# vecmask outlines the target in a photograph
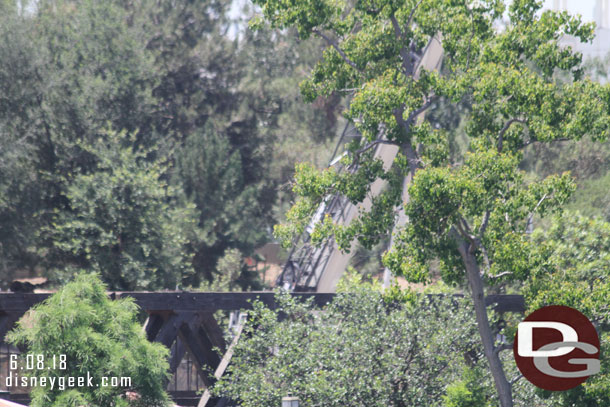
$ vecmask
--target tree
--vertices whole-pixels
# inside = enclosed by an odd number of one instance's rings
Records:
[[[188,136],[182,149],[177,153],[173,179],[173,184],[181,186],[185,194],[196,206],[198,214],[198,225],[201,238],[195,245],[194,267],[200,274],[200,278],[194,280],[192,284],[197,284],[204,279],[211,281],[216,273],[218,259],[232,249],[237,249],[247,254],[268,238],[266,227],[274,195],[273,183],[266,177],[263,153],[255,150],[248,152],[248,143],[245,137],[241,140],[244,148],[234,148],[237,142],[233,143],[230,138],[208,125],[203,129]],[[249,284],[256,284],[255,280],[250,280]]]
[[[3,14],[0,69],[0,85],[3,96],[0,105],[0,137],[3,145],[2,168],[11,169],[3,182],[2,215],[11,218],[0,236],[7,274],[25,268],[38,272],[48,247],[37,236],[42,228],[49,226],[54,212],[66,210],[66,182],[74,172],[90,171],[95,163],[79,143],[94,137],[110,127],[118,130],[144,128],[153,109],[149,87],[154,81],[154,72],[144,49],[138,43],[138,32],[125,24],[126,12],[115,4],[90,2],[39,1],[27,7],[25,3],[14,2],[13,13]]]
[[[193,205],[186,203],[177,190],[161,180],[168,167],[160,159],[151,163],[145,157],[154,151],[132,148],[134,137],[121,133],[109,132],[81,146],[96,164],[92,173],[81,172],[74,174],[67,183],[66,196],[69,210],[58,211],[51,224],[43,233],[51,248],[45,259],[55,271],[57,281],[66,281],[76,269],[96,270],[111,290],[154,290],[164,288],[174,288],[190,278],[193,273],[188,243],[195,240],[197,219]]]
[[[442,406],[447,383],[462,380],[462,371],[482,373],[482,358],[466,369],[463,357],[464,353],[480,354],[480,345],[473,339],[476,329],[464,302],[450,297],[421,297],[409,296],[407,301],[395,302],[376,288],[352,282],[323,310],[316,310],[306,303],[301,303],[285,293],[277,296],[278,307],[274,310],[268,309],[259,302],[254,302],[254,310],[248,313],[248,322],[242,337],[235,347],[229,371],[213,388],[215,394],[229,397],[245,407],[255,406],[270,407],[280,405],[280,398],[290,393],[299,397],[303,404],[310,406],[407,406],[415,405]],[[478,385],[468,382],[464,387],[477,390],[483,399],[491,390],[489,381],[480,376]]]
[[[52,390],[50,386],[39,386],[31,389],[32,407],[75,407],[85,405],[94,407],[119,406],[147,406],[164,407],[169,405],[169,398],[163,387],[168,374],[168,351],[163,345],[148,342],[136,318],[138,310],[132,299],[110,300],[107,295],[105,286],[96,275],[83,273],[42,303],[37,305],[19,321],[16,328],[8,334],[7,339],[13,344],[27,347],[29,354],[44,355],[44,365],[42,369],[36,368],[27,373],[39,380],[44,377],[49,382],[55,379],[56,386]],[[91,376],[93,386],[83,386],[60,389],[58,380],[74,377],[86,377]],[[102,377],[131,377],[131,385],[127,388],[103,386]],[[136,392],[140,397],[130,401],[125,398],[126,391]],[[52,361],[55,356],[55,366]]]
[[[610,271],[608,267],[610,259],[610,224],[600,219],[591,219],[576,213],[565,213],[560,217],[556,217],[548,230],[537,229],[532,237],[537,253],[540,258],[539,267],[532,271],[532,276],[524,287],[524,293],[527,299],[528,309],[532,311],[546,305],[564,305],[572,307],[582,312],[594,323],[600,334],[601,350],[601,371],[573,390],[554,395],[553,399],[561,406],[598,406],[610,404],[610,359],[608,355],[610,348],[610,316],[608,302],[610,295]]]
[[[314,241],[334,237],[341,249],[348,250],[354,238],[369,247],[392,231],[397,211],[403,206],[409,222],[394,233],[394,244],[384,257],[386,267],[414,282],[426,281],[431,261],[439,261],[444,280],[452,282],[468,281],[480,336],[501,407],[513,406],[512,388],[498,354],[504,347],[495,342],[484,303],[485,285],[496,285],[508,281],[524,281],[530,273],[533,246],[526,231],[535,213],[543,215],[557,211],[575,188],[568,174],[554,175],[541,180],[527,181],[519,168],[525,146],[565,139],[579,140],[586,135],[597,141],[607,138],[610,122],[610,88],[582,78],[581,56],[559,46],[558,37],[566,33],[587,42],[593,35],[592,26],[564,12],[547,11],[538,13],[542,5],[532,0],[513,1],[508,9],[508,20],[497,30],[506,7],[502,1],[358,1],[343,3],[321,0],[313,2],[258,0],[266,20],[275,28],[294,26],[302,37],[319,36],[329,44],[323,58],[300,88],[308,101],[334,91],[351,96],[351,104],[345,114],[363,134],[363,143],[352,143],[344,163],[354,171],[338,174],[332,169],[319,172],[309,166],[301,166],[296,176],[295,191],[300,197],[287,215],[288,222],[275,230],[287,244],[306,227],[320,202],[327,196],[338,192],[357,205],[366,198],[371,183],[379,177],[387,181],[388,188],[372,201],[372,208],[348,225],[334,224],[330,218],[319,221],[312,234]],[[471,141],[470,150],[461,160],[449,161],[446,135],[416,117],[433,107],[438,99],[457,104],[467,100],[471,109],[464,126]],[[417,69],[424,48],[433,35],[443,43],[445,75]],[[373,147],[384,144],[395,144],[400,150],[390,171],[372,157]],[[407,202],[401,202],[402,179],[406,176],[409,182]],[[553,77],[560,70],[571,78],[567,83]]]
[[[297,152],[311,144],[310,131],[316,140],[330,140],[334,134],[335,110],[339,97],[320,101],[318,108],[301,104],[295,90],[288,96],[282,90],[301,78],[321,51],[316,42],[296,42],[293,31],[277,36],[271,31],[237,38],[228,33],[231,22],[227,15],[228,1],[176,2],[144,0],[129,4],[123,1],[41,0],[24,7],[16,0],[2,1],[0,36],[0,141],[4,147],[0,153],[0,253],[3,279],[27,270],[32,274],[65,266],[61,260],[54,264],[48,253],[57,246],[40,231],[50,229],[58,214],[72,212],[66,195],[75,174],[94,174],[97,162],[86,149],[90,142],[108,130],[136,135],[130,142],[133,148],[151,149],[151,154],[139,159],[152,164],[162,156],[170,167],[161,179],[196,205],[199,232],[187,243],[194,253],[193,272],[184,283],[195,287],[217,275],[216,263],[228,250],[237,249],[246,257],[271,237],[270,228],[281,215],[279,207],[292,195],[283,193],[278,205],[278,186],[288,181],[295,161],[303,157]],[[196,154],[212,144],[218,153],[214,158],[232,164],[215,169]],[[243,275],[243,286],[256,286],[258,279]],[[280,53],[269,52],[276,47],[285,50]]]

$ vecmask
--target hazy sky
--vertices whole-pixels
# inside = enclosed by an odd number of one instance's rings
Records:
[[[565,1],[567,6],[568,11],[574,14],[578,13],[583,16],[583,20],[587,21],[593,21],[593,10],[595,6],[596,0],[558,0],[561,2]],[[233,1],[231,13],[238,15],[240,10],[240,4],[244,4],[244,0],[238,1]],[[545,0],[545,8],[552,8],[555,0]]]
[[[578,13],[582,15],[584,21],[588,22],[593,20],[593,10],[595,6],[596,0],[565,0],[567,6],[567,10],[573,14]],[[545,0],[545,8],[552,8],[555,0]],[[559,1],[565,1],[561,0]]]

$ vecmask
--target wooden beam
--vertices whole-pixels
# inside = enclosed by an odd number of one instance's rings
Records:
[[[171,292],[108,292],[111,299],[119,298],[132,297],[141,308],[149,312],[184,310],[211,312],[219,310],[228,310],[251,309],[251,301],[258,299],[271,308],[275,308],[275,293],[271,292],[196,292],[175,291]],[[0,292],[0,311],[20,311],[24,312],[50,296],[52,294]],[[324,306],[333,299],[335,293],[293,293],[292,295],[303,300],[313,298],[316,306]]]
[[[524,313],[526,309],[525,300],[522,295],[488,295],[485,299],[485,304],[490,307],[492,304],[495,311],[501,313],[507,312]]]
[[[251,309],[251,302],[258,299],[271,308],[275,308],[275,292],[269,292],[154,292],[117,292],[117,297],[120,298],[128,296],[133,297],[138,305],[149,312],[167,310],[186,310],[212,312],[219,310],[230,310]],[[323,306],[330,302],[334,296],[334,293],[292,293],[293,296],[303,300],[313,298],[314,304],[318,306]]]
[[[222,353],[226,352],[226,345],[222,328],[218,324],[213,314],[204,312],[200,314],[201,318],[201,323],[200,328],[206,334],[213,346],[219,348]]]
[[[220,357],[215,352],[211,343],[205,334],[200,336],[199,324],[193,321],[193,323],[182,325],[179,332],[180,337],[184,342],[188,352],[191,356],[197,368],[198,375],[200,376],[206,387],[210,387],[214,382],[211,378],[209,373],[214,371],[217,367],[220,361]]]
[[[176,340],[170,349],[170,356],[169,360],[170,370],[172,373],[176,374],[178,366],[179,366],[186,352],[186,348],[182,340],[181,340],[179,336],[176,339]]]
[[[218,310],[230,310],[251,309],[251,301],[258,299],[271,308],[275,308],[275,293],[270,292],[175,292],[113,292],[108,294],[113,298],[119,298],[132,297],[140,307],[150,313],[155,313],[165,311],[181,311],[214,312]],[[0,310],[7,313],[16,312],[24,313],[34,305],[46,299],[50,294],[0,292]],[[496,304],[496,309],[501,312],[524,312],[525,306],[523,297],[519,295],[491,295],[486,298],[486,305]],[[315,306],[324,306],[332,300],[334,293],[292,293],[291,296],[304,300],[312,298]]]
[[[215,380],[219,380],[224,374],[230,362],[233,355],[234,349],[240,338],[244,328],[246,321],[245,317],[239,323],[236,334],[215,371],[214,376]],[[198,407],[207,407],[211,399],[212,399],[211,394],[207,388],[203,394],[197,406]],[[216,407],[221,407],[226,405],[229,400],[224,397],[216,401]]]
[[[0,310],[2,311],[11,312],[18,311],[23,313],[50,296],[50,294],[22,293],[0,292]]]
[[[164,323],[164,319],[162,315],[154,313],[149,315],[144,325],[144,330],[146,334],[148,340],[151,341],[156,337]]]
[[[186,321],[189,316],[185,313],[172,314],[167,320],[166,320],[156,336],[155,335],[154,341],[164,344],[166,347],[170,348],[177,336],[180,328]]]
[[[15,324],[24,313],[25,312],[9,312],[0,314],[0,343],[3,343],[6,335],[14,326]]]

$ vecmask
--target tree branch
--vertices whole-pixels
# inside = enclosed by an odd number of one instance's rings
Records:
[[[352,61],[338,45],[334,40],[317,29],[313,29],[312,32],[316,34],[322,38],[337,51],[344,61],[358,71],[361,72],[361,68],[360,70],[357,65]]]
[[[414,120],[414,119],[422,113],[429,108],[436,99],[436,95],[430,95],[427,99],[427,101],[419,108],[414,110],[409,116],[406,121],[410,125]]]
[[[402,61],[402,65],[405,76],[410,76],[409,63],[410,59],[408,50],[403,46],[401,46],[399,51]],[[394,29],[396,39],[399,41],[404,41],[403,33],[397,20],[394,14],[390,15],[390,19]]]
[[[505,271],[493,276],[488,276],[490,275],[486,276],[491,279],[498,279],[505,276],[514,274],[510,271]]]
[[[487,271],[489,271],[491,267],[491,264],[488,253],[485,247],[481,242],[479,238],[475,238],[474,241],[477,247],[481,250]]]
[[[539,201],[534,208],[530,213],[527,219],[526,226],[526,230],[532,219],[534,214],[539,207],[542,203],[547,197],[547,193],[545,193],[541,199]],[[525,233],[527,230],[523,232]]]
[[[504,343],[494,348],[494,354],[498,355],[501,351],[508,350],[509,350],[513,348],[513,343]]]
[[[406,26],[406,30],[408,30],[412,22],[413,17],[415,12],[422,2],[424,0],[419,0],[417,4],[415,5],[411,11],[407,20]]]
[[[490,210],[487,210],[484,215],[483,220],[481,226],[479,230],[479,235],[482,240],[482,238],[488,225],[490,214]]]
[[[517,122],[520,123],[525,124],[526,122],[525,120],[518,118],[510,118],[512,119],[508,120],[500,131],[498,135],[498,144],[497,146],[498,152],[502,152],[503,146],[503,136],[513,123]]]
[[[514,384],[524,376],[521,374],[520,374],[516,376],[508,383],[512,386]]]
[[[397,124],[403,128],[406,134],[410,133],[410,128],[414,120],[418,116],[426,110],[431,106],[436,97],[435,95],[430,95],[427,100],[421,107],[414,110],[410,114],[406,120],[403,117],[403,113],[405,108],[404,104],[399,108],[395,109],[393,112]]]
[[[390,20],[393,26],[395,33],[396,38],[403,39],[403,34],[398,22],[396,18],[394,13],[392,13],[390,17]]]
[[[400,145],[398,143],[385,139],[377,139],[360,149],[355,152],[356,156],[363,153],[374,147],[379,144],[398,145]]]

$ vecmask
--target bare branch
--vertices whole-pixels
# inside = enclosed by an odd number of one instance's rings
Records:
[[[419,0],[417,4],[415,5],[411,11],[407,20],[406,26],[406,30],[408,30],[411,25],[413,16],[417,9],[419,7],[423,0]]]
[[[334,40],[317,29],[313,29],[312,32],[316,34],[322,38],[337,51],[344,61],[358,71],[361,72],[361,71],[356,64],[352,61],[338,45]]]
[[[539,207],[542,203],[547,197],[547,196],[546,192],[541,199],[539,201],[534,208],[530,213],[527,220],[526,225],[526,229],[528,224],[529,225],[532,220],[534,214]]]
[[[391,16],[390,15],[390,20],[393,26],[395,33],[395,37],[401,39],[403,38],[403,34],[398,22],[393,12]]]
[[[485,247],[481,242],[480,238],[475,238],[474,241],[476,245],[481,251],[483,255],[484,260],[486,269],[488,272],[491,268],[491,261],[490,261],[488,253]]]
[[[356,151],[355,154],[357,155],[361,154],[378,145],[378,144],[399,145],[398,143],[385,139],[376,139],[362,148]]]
[[[470,233],[469,227],[468,225],[462,217],[461,216],[457,223],[456,221],[455,227],[456,226],[461,236],[467,239],[471,243],[471,247],[477,247],[477,245],[475,237]]]
[[[486,276],[491,279],[498,279],[505,276],[514,274],[510,271],[505,271],[493,276],[488,276],[490,275]]]
[[[419,108],[414,110],[409,116],[406,121],[409,125],[414,121],[414,119],[422,113],[429,108],[436,99],[436,95],[430,95],[427,99],[427,101]]]
[[[410,76],[409,63],[411,58],[409,58],[409,51],[403,46],[400,47],[399,53],[401,57],[403,70],[405,75]],[[390,19],[394,29],[396,39],[399,41],[404,41],[403,33],[397,20],[394,14],[390,15]]]
[[[404,104],[399,108],[395,109],[393,112],[396,122],[402,127],[407,135],[410,131],[410,129],[413,122],[417,117],[431,106],[436,97],[435,95],[430,95],[427,100],[420,108],[416,109],[410,113],[409,117],[405,120],[403,117],[403,113],[405,108]]]
[[[468,232],[468,238],[473,241],[476,239],[472,232],[471,228],[466,219],[462,217],[460,217],[460,223],[461,221],[463,225],[465,230]]]
[[[364,84],[363,86],[355,88],[345,88],[339,89],[336,91],[341,92],[347,92],[345,93],[359,91],[363,89],[364,88]]]

